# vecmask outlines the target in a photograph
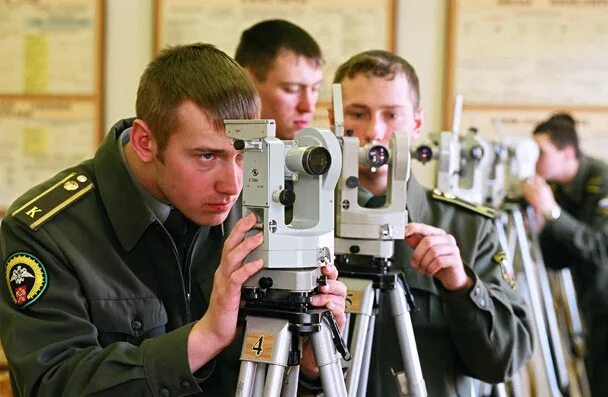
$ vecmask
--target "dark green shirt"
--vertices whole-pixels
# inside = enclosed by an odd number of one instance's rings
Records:
[[[529,359],[532,353],[532,332],[531,317],[526,304],[503,277],[501,266],[494,257],[501,250],[492,220],[455,204],[435,200],[412,176],[408,182],[407,201],[409,221],[436,226],[453,235],[457,241],[465,269],[474,282],[473,288],[460,292],[449,292],[433,279],[416,271],[409,265],[413,251],[401,240],[396,241],[393,268],[403,271],[413,294],[418,310],[411,315],[418,352],[429,397],[471,396],[472,376],[492,384],[503,381],[513,374]],[[403,366],[394,324],[388,301],[381,304],[376,320],[374,343],[367,396],[400,396],[396,379],[403,370]]]
[[[572,267],[575,284],[584,312],[608,316],[608,165],[598,160],[583,156],[580,161],[580,167],[574,179],[566,185],[553,185],[555,199],[562,209],[560,217],[546,224],[540,235],[541,246],[546,266],[555,268]]]
[[[193,375],[188,366],[187,339],[191,327],[206,311],[223,242],[222,226],[201,229],[197,231],[184,263],[180,263],[175,246],[166,230],[146,204],[130,177],[122,160],[117,141],[122,131],[130,127],[133,120],[123,120],[115,125],[92,159],[65,171],[27,192],[14,203],[2,223],[0,232],[1,254],[6,276],[0,299],[1,338],[8,360],[15,396],[72,396],[95,395],[122,396],[177,396],[199,394],[209,396],[226,396],[234,393],[239,369],[238,357],[242,340],[238,339],[214,360]],[[48,214],[48,219],[37,220]]]

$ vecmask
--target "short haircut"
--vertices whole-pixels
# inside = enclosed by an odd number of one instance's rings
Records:
[[[576,126],[576,121],[572,115],[568,113],[564,112],[557,112],[559,113],[555,113],[545,121],[550,122],[561,122],[568,123],[574,126]]]
[[[561,150],[568,146],[573,147],[577,158],[580,158],[581,154],[579,146],[579,142],[578,135],[576,131],[575,124],[572,122],[574,119],[569,120],[560,118],[554,118],[552,117],[547,120],[538,124],[533,131],[533,135],[547,134],[552,144],[557,148]]]
[[[273,19],[259,22],[243,32],[235,53],[235,60],[242,66],[250,69],[257,80],[264,81],[280,51],[285,50],[291,51],[297,55],[313,60],[320,67],[323,63],[321,50],[318,44],[306,31],[289,21],[278,19]]]
[[[219,130],[224,129],[224,119],[249,119],[257,117],[260,106],[260,100],[258,94],[243,68],[222,51],[209,44],[197,43],[193,44],[171,47],[162,50],[148,65],[140,79],[136,102],[136,116],[147,123],[159,145],[159,157],[162,162],[162,155],[171,134],[178,125],[177,107],[186,101],[192,101],[204,112],[213,126]]]
[[[339,66],[334,76],[333,83],[341,83],[347,78],[352,79],[358,74],[362,73],[369,77],[382,77],[390,80],[394,79],[396,75],[401,74],[405,75],[411,90],[411,98],[416,110],[420,104],[420,98],[419,79],[413,66],[404,59],[397,55],[388,51],[380,50],[370,50],[355,55]]]

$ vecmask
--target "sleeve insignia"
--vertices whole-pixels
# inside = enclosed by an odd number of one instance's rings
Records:
[[[587,180],[586,189],[587,193],[595,193],[599,192],[602,186],[602,178],[599,176],[593,176]]]
[[[11,213],[12,216],[29,226],[31,230],[36,230],[47,221],[74,202],[93,189],[94,186],[85,175],[74,172],[68,175],[46,190],[16,210]]]
[[[474,204],[458,198],[454,195],[448,192],[443,192],[439,189],[435,188],[432,192],[432,198],[441,201],[451,203],[458,206],[465,208],[483,216],[493,219],[495,217],[496,213],[495,209],[486,206]]]
[[[516,283],[512,273],[508,268],[506,255],[502,250],[493,256],[493,260],[499,265],[501,269],[501,273],[503,278],[512,289],[516,289]]]
[[[19,308],[24,308],[30,305],[38,299],[46,289],[48,280],[45,268],[37,258],[30,254],[22,252],[18,252],[10,256],[5,263],[5,268],[6,284],[9,289],[9,293],[12,300]]]

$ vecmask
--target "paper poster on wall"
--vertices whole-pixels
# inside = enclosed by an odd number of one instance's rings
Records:
[[[87,0],[41,0],[37,1],[0,1],[0,94],[26,94],[93,95],[98,88],[97,71],[100,66],[97,52],[99,47],[94,44],[102,39],[97,36],[100,29],[99,2]]]
[[[338,65],[356,53],[371,49],[393,49],[393,13],[395,0],[367,1],[361,0],[208,0],[203,2],[198,0],[157,0],[157,30],[156,45],[157,49],[167,45],[202,41],[214,44],[233,57],[243,30],[262,20],[274,18],[286,19],[305,29],[319,43],[325,58],[325,79],[319,100],[329,102],[331,81]]]
[[[608,84],[601,84],[608,75],[608,1],[518,0],[455,0],[450,2],[451,11],[450,52],[451,94],[459,93],[471,104],[591,106],[608,106]]]
[[[51,100],[19,100],[0,99],[0,135],[0,208],[6,208],[20,195],[33,186],[47,179],[59,171],[92,156],[98,144],[95,121],[95,104],[89,101]]]

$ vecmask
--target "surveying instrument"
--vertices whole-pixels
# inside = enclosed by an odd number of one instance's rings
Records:
[[[262,257],[265,267],[244,283],[242,295],[246,324],[236,396],[240,397],[261,396],[296,396],[300,361],[304,336],[309,336],[325,396],[330,397],[346,397],[346,389],[338,352],[346,359],[350,358],[331,312],[327,309],[312,308],[309,297],[318,293],[318,287],[327,283],[319,268],[333,261],[334,229],[333,197],[341,166],[340,148],[337,139],[330,130],[313,128],[300,129],[293,141],[283,141],[275,137],[275,120],[225,120],[227,136],[234,139],[234,147],[244,152],[243,216],[253,213],[257,216],[257,224],[248,235],[263,231],[264,243],[247,257],[248,262]],[[293,207],[293,217],[289,218],[287,207]]]
[[[353,357],[345,379],[349,397],[365,396],[373,346],[375,315],[380,303],[388,299],[394,319],[406,376],[405,395],[413,397],[425,397],[427,393],[420,364],[409,311],[414,310],[414,303],[403,273],[390,270],[395,241],[403,239],[407,221],[406,198],[406,185],[409,175],[408,135],[404,133],[394,133],[389,148],[372,143],[360,148],[358,139],[344,132],[341,85],[333,84],[333,97],[335,132],[342,148],[342,170],[336,191],[336,237],[335,241],[336,263],[340,273],[340,280],[348,286],[347,307],[347,326],[343,335],[346,340],[352,330],[350,349]],[[358,203],[359,186],[358,171],[361,165],[376,169],[388,165],[388,187],[385,205],[379,208],[365,208]]]

